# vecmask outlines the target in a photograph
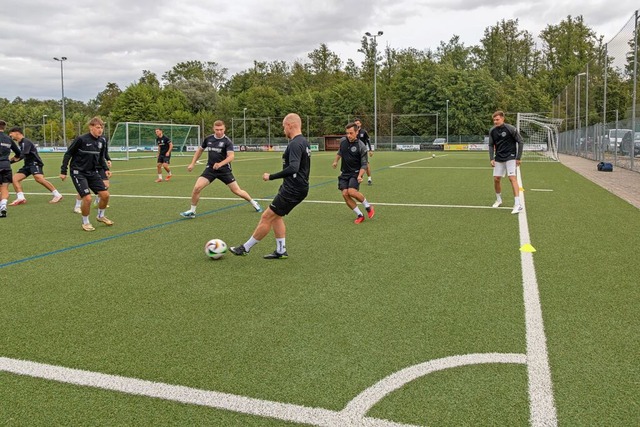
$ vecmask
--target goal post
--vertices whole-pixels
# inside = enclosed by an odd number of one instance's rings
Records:
[[[160,128],[163,132],[173,143],[172,156],[187,156],[187,147],[192,146],[199,146],[201,139],[201,135],[200,126],[187,124],[163,123],[135,122],[118,122],[109,141],[109,154],[112,160],[128,160],[138,158],[149,158],[157,156],[157,150],[155,129]]]
[[[522,159],[529,162],[549,162],[558,161],[558,138],[559,134],[558,129],[562,123],[562,119],[549,118],[537,113],[517,113],[517,128],[521,135],[524,141],[524,147]]]

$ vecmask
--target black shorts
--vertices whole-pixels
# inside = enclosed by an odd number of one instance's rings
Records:
[[[0,184],[11,183],[12,183],[12,179],[13,175],[12,173],[12,169],[3,169],[1,170],[0,171]]]
[[[161,164],[165,163],[170,164],[170,161],[171,155],[167,155],[159,154],[157,159],[157,163]]]
[[[27,177],[31,175],[39,175],[37,174],[43,175],[43,169],[41,165],[33,164],[31,165],[26,165],[19,169],[17,172],[23,174]]]
[[[71,170],[71,175],[73,183],[79,195],[83,197],[90,194],[90,191],[92,191],[96,194],[101,191],[104,191],[108,188],[106,188],[102,179],[98,172],[83,172],[76,170]]]
[[[109,178],[108,178],[105,170],[103,169],[97,169],[96,171],[103,181],[109,180]]]
[[[206,178],[210,183],[217,179],[221,180],[225,184],[227,185],[235,181],[235,178],[232,173],[231,170],[225,167],[224,170],[214,170],[211,166],[207,166],[200,176]]]
[[[279,192],[275,197],[271,203],[269,207],[273,212],[282,217],[290,213],[292,209],[302,202],[307,196],[308,192],[303,195],[293,195],[289,193],[283,192]]]
[[[357,181],[358,174],[351,174],[347,175],[340,175],[338,178],[338,189],[342,191],[351,188],[359,190],[360,183]]]

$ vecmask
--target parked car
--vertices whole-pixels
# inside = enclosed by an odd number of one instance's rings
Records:
[[[432,144],[435,145],[444,145],[446,143],[446,139],[444,138],[435,138]]]
[[[623,137],[620,146],[620,153],[623,155],[630,155],[631,150],[632,134],[633,136],[633,144],[634,156],[640,156],[640,132],[632,132],[630,129]]]
[[[610,129],[607,134],[604,138],[604,150],[612,152],[619,148],[622,142],[623,137],[629,132],[633,131],[630,129]]]

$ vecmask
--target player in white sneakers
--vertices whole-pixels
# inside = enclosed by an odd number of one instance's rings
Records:
[[[43,162],[39,155],[35,144],[24,136],[22,128],[18,127],[14,127],[9,130],[9,135],[18,145],[21,151],[21,156],[17,161],[24,159],[24,165],[13,176],[12,183],[17,196],[16,200],[11,203],[10,206],[16,206],[27,202],[23,192],[21,182],[29,176],[33,174],[35,181],[46,188],[51,192],[53,197],[48,203],[57,203],[62,199],[62,195],[58,191],[53,184],[44,178],[43,169]]]
[[[492,115],[494,124],[489,133],[489,151],[490,161],[493,168],[493,177],[496,200],[492,206],[496,208],[502,205],[501,184],[501,179],[506,174],[512,186],[514,197],[514,206],[511,214],[517,214],[523,211],[523,207],[520,201],[519,192],[519,185],[517,181],[517,167],[520,167],[524,141],[516,128],[509,124],[505,123],[504,111],[497,111]]]

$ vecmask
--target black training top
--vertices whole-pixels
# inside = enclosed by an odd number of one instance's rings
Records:
[[[343,175],[347,175],[358,174],[361,169],[366,169],[367,163],[367,150],[363,142],[358,139],[352,142],[349,141],[347,137],[343,137],[340,141],[340,147],[337,153],[341,158],[341,171]]]
[[[21,159],[24,159],[24,165],[27,166],[35,165],[42,166],[44,165],[39,155],[36,147],[34,143],[27,138],[23,138],[19,143],[19,146],[22,152]]]
[[[10,155],[12,150],[14,152],[15,156],[19,158],[21,155],[20,149],[18,147],[12,139],[2,131],[0,131],[0,170],[10,170],[11,166]]]
[[[308,141],[300,134],[291,139],[282,157],[283,161],[283,169],[279,172],[269,175],[269,180],[284,178],[283,184],[281,185],[280,190],[293,195],[307,195],[309,188],[310,164],[311,149]]]
[[[221,138],[217,138],[214,133],[205,138],[201,144],[201,148],[208,153],[208,161],[207,166],[210,167],[217,163],[221,162],[227,158],[228,152],[234,152],[234,147],[232,141],[225,135]],[[230,163],[222,167],[231,170],[231,165]]]
[[[101,168],[109,171],[104,154],[106,142],[103,136],[94,137],[90,132],[76,138],[69,147],[63,158],[61,169],[61,174],[66,175],[70,159],[71,161],[70,169],[86,173],[94,173],[97,169]]]
[[[163,137],[157,137],[156,139],[156,143],[158,146],[160,156],[161,155],[166,155],[166,154],[169,149],[171,142],[171,140],[165,135],[161,136]]]
[[[371,149],[370,139],[368,134],[367,131],[362,128],[360,128],[358,132],[358,139],[362,141],[367,146],[369,151],[373,150]]]
[[[492,127],[489,133],[489,151],[490,159],[500,162],[505,162],[509,160],[520,160],[522,155],[524,141],[516,128],[509,124],[505,123],[501,126],[496,126]]]

